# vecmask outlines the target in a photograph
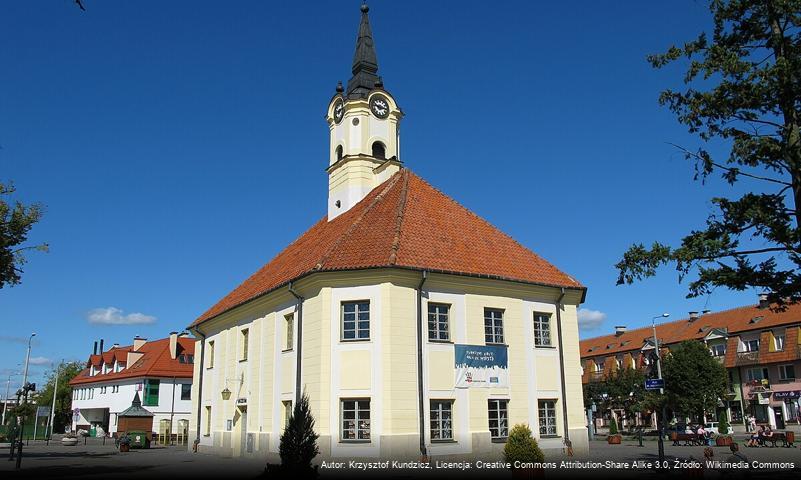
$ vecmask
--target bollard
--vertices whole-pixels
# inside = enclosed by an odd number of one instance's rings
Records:
[[[86,446],[87,444],[87,442],[88,436],[84,436],[85,444]]]

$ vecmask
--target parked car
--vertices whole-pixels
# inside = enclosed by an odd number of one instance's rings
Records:
[[[729,435],[734,433],[733,429],[730,424],[727,432],[719,432],[718,422],[709,422],[705,423],[704,427],[706,431],[714,433],[716,435],[724,434],[725,435]]]

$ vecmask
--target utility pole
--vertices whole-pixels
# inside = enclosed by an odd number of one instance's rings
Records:
[[[657,415],[658,445],[659,467],[663,468],[665,460],[664,443],[664,432],[665,414],[666,412],[664,404],[664,388],[660,388],[660,395],[662,395],[663,405],[661,415]],[[656,356],[658,378],[662,380],[661,359],[661,354],[659,348],[658,338],[656,333],[655,322],[656,318],[666,318],[670,316],[667,312],[663,314],[652,318],[653,337]]]

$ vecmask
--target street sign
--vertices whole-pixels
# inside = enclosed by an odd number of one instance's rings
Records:
[[[654,379],[646,379],[645,382],[645,389],[648,390],[658,390],[664,388],[664,379],[658,378]]]

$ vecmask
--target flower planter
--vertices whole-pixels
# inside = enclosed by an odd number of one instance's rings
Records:
[[[65,446],[76,446],[78,443],[78,438],[76,437],[63,437],[61,440],[62,445]]]
[[[608,444],[621,444],[622,438],[622,436],[618,434],[614,434],[616,435],[608,435],[607,440]]]
[[[715,440],[717,446],[727,446],[732,445],[733,441],[732,437],[728,436],[717,436]]]
[[[128,444],[120,444],[119,449],[120,452],[129,452],[130,450],[130,445]]]

